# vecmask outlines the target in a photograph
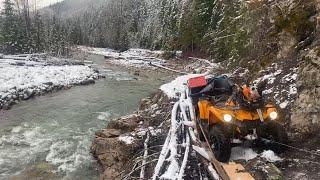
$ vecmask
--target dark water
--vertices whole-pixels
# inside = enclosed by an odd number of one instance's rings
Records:
[[[91,156],[89,150],[94,133],[98,129],[105,127],[108,120],[123,115],[128,114],[136,110],[139,100],[157,89],[162,82],[149,79],[144,79],[136,80],[131,76],[126,73],[104,70],[107,78],[103,80],[99,80],[95,85],[75,87],[69,90],[65,90],[27,101],[15,106],[10,111],[2,111],[0,115],[0,179],[6,179],[13,177],[25,179],[28,178],[34,179],[38,177],[58,179],[98,179],[98,166]],[[101,57],[91,57],[99,62],[102,63]]]

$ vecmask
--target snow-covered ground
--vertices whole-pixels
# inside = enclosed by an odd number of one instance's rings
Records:
[[[177,78],[170,82],[161,86],[160,89],[170,98],[176,98],[178,97],[177,94],[184,92],[187,87],[187,83],[189,79],[194,77],[203,76],[203,74],[188,74],[190,75],[185,75],[177,77]]]
[[[74,85],[83,83],[85,81],[92,81],[97,78],[98,78],[98,74],[91,68],[87,66],[77,65],[50,66],[43,62],[26,61],[20,60],[4,59],[0,59],[0,108],[5,105],[7,106],[17,100],[26,99],[34,95],[38,95],[49,89],[57,86],[61,87],[69,85]]]
[[[150,62],[151,63],[155,65],[160,65],[165,63],[165,60],[157,57],[160,57],[163,53],[163,51],[154,51],[143,49],[130,49],[126,51],[122,52],[118,52],[118,51],[106,48],[97,48],[82,46],[78,46],[78,49],[84,52],[92,54],[101,55],[105,57],[106,61],[110,63],[124,66],[135,67],[141,68],[150,66]]]
[[[248,161],[258,157],[260,157],[264,159],[269,162],[273,162],[282,161],[282,159],[278,156],[271,150],[266,150],[259,154],[256,152],[251,148],[247,148],[239,146],[237,146],[232,148],[231,153],[230,161],[241,160],[243,160]]]

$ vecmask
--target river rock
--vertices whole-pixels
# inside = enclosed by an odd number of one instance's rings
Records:
[[[142,110],[146,109],[150,104],[151,102],[150,98],[145,98],[140,101],[139,109]]]
[[[86,80],[85,80],[80,83],[82,85],[86,85],[93,84],[96,82],[92,79],[90,78]]]
[[[11,100],[9,101],[4,103],[3,107],[1,107],[5,110],[7,110],[11,109],[11,108],[13,104]]]
[[[127,132],[132,131],[137,127],[140,120],[139,121],[139,116],[135,115],[131,115],[131,116],[124,119],[121,119],[109,122],[108,127],[108,128],[113,129],[121,129],[123,131]]]
[[[54,84],[51,82],[46,82],[48,83],[43,83],[43,84],[48,86],[52,86]]]
[[[121,141],[117,137],[113,138],[104,138],[97,136],[96,136],[91,147],[91,153],[97,158],[99,163],[100,163],[104,170],[103,174],[101,174],[100,179],[108,180],[111,179],[121,179],[120,172],[121,172],[129,167],[132,163],[133,162],[129,160],[134,156],[134,153],[138,150],[141,145],[137,144],[127,144]]]
[[[94,134],[97,136],[104,138],[109,138],[118,137],[122,134],[121,131],[122,130],[116,129],[105,129],[103,130],[98,131]]]

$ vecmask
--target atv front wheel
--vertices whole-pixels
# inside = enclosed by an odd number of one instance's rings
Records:
[[[216,125],[212,127],[209,132],[209,142],[217,160],[221,162],[228,162],[230,158],[231,154],[231,143],[230,139],[227,134],[224,133],[227,131],[224,131],[223,127],[219,125]]]
[[[270,149],[277,153],[281,153],[285,151],[288,148],[284,145],[287,145],[288,141],[288,136],[285,129],[282,125],[277,122],[268,122],[270,123],[266,124],[261,133],[261,136],[265,142],[269,149]]]

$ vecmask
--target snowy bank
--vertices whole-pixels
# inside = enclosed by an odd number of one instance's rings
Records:
[[[157,65],[160,65],[165,63],[166,61],[162,59],[158,58],[159,57],[163,54],[163,51],[154,51],[143,49],[130,49],[126,51],[122,52],[118,52],[118,51],[106,48],[97,48],[82,46],[78,46],[78,49],[81,51],[92,54],[101,55],[105,57],[106,61],[106,62],[118,65],[124,66],[141,68],[145,67],[149,67],[155,68],[151,66],[150,67],[150,63]]]
[[[201,76],[203,76],[203,74],[188,74],[190,75],[185,75],[177,77],[177,78],[169,83],[163,85],[159,88],[170,98],[176,98],[178,97],[177,94],[184,92],[186,88],[187,82],[190,78]]]
[[[66,86],[75,85],[83,85],[93,83],[95,78],[96,80],[99,76],[93,69],[87,66],[77,65],[53,66],[48,66],[47,64],[29,61],[27,61],[23,64],[17,64],[17,61],[8,59],[0,59],[0,108],[8,109],[12,105],[16,103],[21,100],[26,100],[33,96],[37,95],[41,95],[58,89],[67,88]]]

